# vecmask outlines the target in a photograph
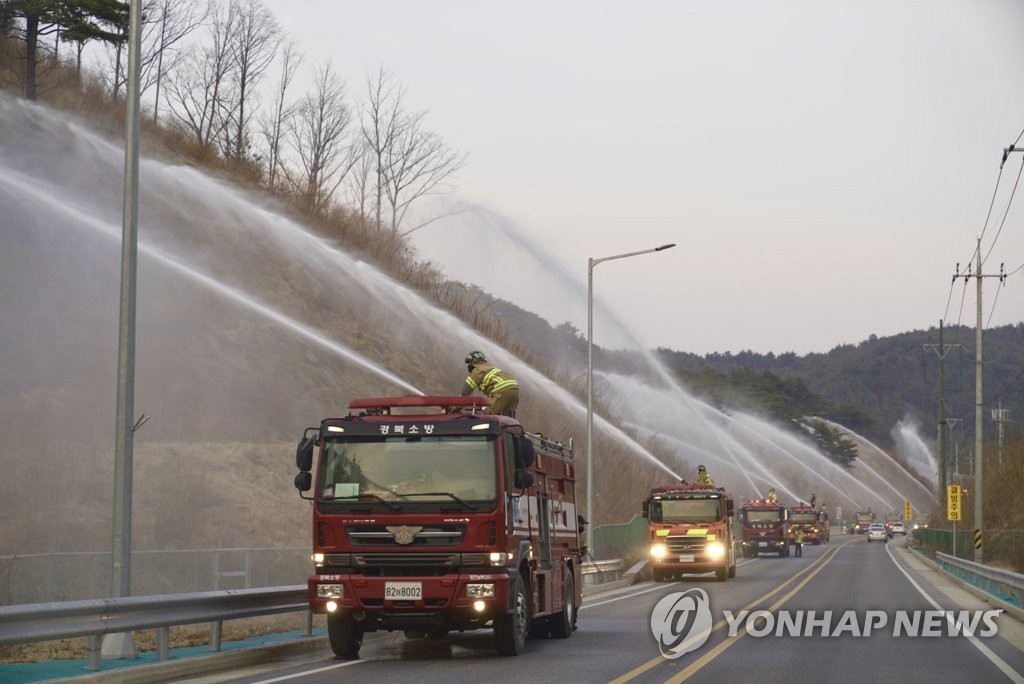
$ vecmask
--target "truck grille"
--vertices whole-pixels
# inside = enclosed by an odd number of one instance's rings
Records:
[[[353,553],[351,554],[327,554],[322,571],[328,573],[344,568],[356,571],[368,576],[439,576],[458,572],[463,568],[479,569],[487,565],[487,553],[459,553],[445,554],[423,553]]]
[[[781,534],[777,535],[753,535],[748,538],[748,541],[752,543],[767,542],[775,543],[780,542],[782,538]]]
[[[405,544],[399,544],[396,540],[396,536],[383,525],[346,527],[347,536],[350,544],[354,547],[390,547],[406,549],[412,548],[456,546],[461,543],[465,535],[465,527],[456,525],[432,526],[420,526],[423,528],[416,532],[411,543]]]
[[[671,537],[671,536],[666,538],[666,544],[669,551],[674,554],[703,554],[706,546],[706,540],[704,537],[684,536]]]

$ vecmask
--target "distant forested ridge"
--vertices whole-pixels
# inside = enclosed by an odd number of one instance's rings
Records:
[[[936,431],[939,413],[940,363],[938,352],[938,327],[886,337],[871,336],[863,342],[838,346],[826,353],[766,355],[750,352],[698,355],[659,348],[658,352],[665,364],[676,371],[694,390],[716,396],[744,394],[749,398],[760,394],[773,414],[785,416],[785,403],[845,425],[884,447],[892,443],[891,431],[901,420],[910,420]],[[1024,323],[983,330],[983,400],[988,421],[991,409],[1002,407],[1013,409],[1024,405]],[[973,440],[975,401],[975,329],[955,325],[943,329],[943,345],[949,347],[944,360],[946,417],[962,419],[954,439]],[[775,390],[764,389],[774,383]]]
[[[940,381],[939,332],[937,327],[884,337],[873,335],[858,343],[840,345],[827,352],[804,355],[744,352],[700,355],[663,348],[654,351],[660,359],[693,393],[719,408],[758,411],[786,423],[814,416],[844,425],[884,448],[893,445],[893,429],[902,421],[918,422],[924,437],[937,432]],[[989,409],[1010,408],[1010,420],[1024,420],[1020,407],[1024,406],[1024,323],[983,330],[983,396],[986,422],[991,418]],[[948,348],[944,361],[946,416],[960,421],[951,437],[964,444],[974,440],[976,335],[973,327],[945,326],[942,343]],[[586,336],[568,322],[552,327],[540,317],[497,298],[490,303],[507,332],[541,357],[559,354],[578,364],[586,362]],[[594,365],[627,372],[640,365],[635,352],[594,347]],[[819,434],[827,442],[829,435]]]

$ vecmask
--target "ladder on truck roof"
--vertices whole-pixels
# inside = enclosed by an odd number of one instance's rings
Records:
[[[568,446],[562,443],[548,438],[541,433],[531,433],[524,430],[524,434],[531,440],[536,448],[542,449],[546,453],[553,453],[567,460],[572,461],[573,441],[571,437]]]
[[[468,409],[473,410],[481,410],[490,406],[491,402],[488,398],[480,395],[462,396],[434,395],[405,395],[390,397],[370,397],[353,399],[348,406],[350,410],[362,410],[368,413],[391,415],[391,409],[398,408],[423,408],[438,407],[443,413],[452,412],[452,409],[459,411]]]

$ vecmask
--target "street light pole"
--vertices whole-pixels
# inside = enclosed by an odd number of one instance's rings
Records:
[[[588,550],[591,556],[595,557],[595,536],[594,532],[596,528],[593,498],[594,488],[593,415],[593,271],[595,266],[601,262],[629,257],[661,251],[675,246],[675,242],[654,248],[605,257],[588,259],[588,320],[587,343],[587,439],[586,443],[587,463],[586,473],[587,477],[586,506],[590,532],[588,536]]]

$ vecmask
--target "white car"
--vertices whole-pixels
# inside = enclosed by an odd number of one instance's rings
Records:
[[[905,524],[902,522],[894,522],[892,528],[892,534],[899,534],[905,536],[907,532]]]
[[[888,542],[889,535],[884,524],[880,523],[871,523],[868,528],[867,533],[867,542],[878,541]]]

